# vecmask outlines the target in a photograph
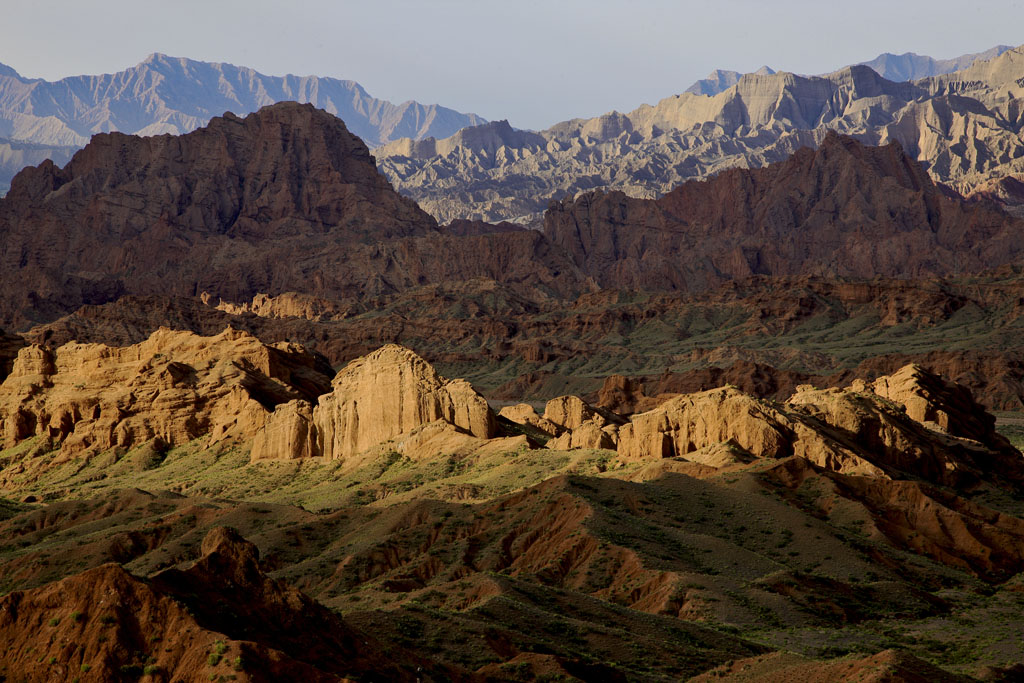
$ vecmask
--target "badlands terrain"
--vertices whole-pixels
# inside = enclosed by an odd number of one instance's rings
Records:
[[[460,130],[445,141],[437,130],[347,114],[338,104],[238,99],[237,113],[160,116],[131,130],[100,112],[48,121],[92,138],[65,163],[48,160],[17,172],[0,210],[0,680],[645,681],[707,680],[1016,681],[1024,674],[1024,288],[1024,221],[1019,216],[1022,50],[1002,48],[943,64],[911,55],[882,57],[872,68],[860,64],[820,78],[768,72],[728,77],[653,106],[533,133],[433,112]],[[216,64],[215,78],[236,79],[291,99],[298,84]],[[155,56],[138,68],[203,72],[212,66]]]

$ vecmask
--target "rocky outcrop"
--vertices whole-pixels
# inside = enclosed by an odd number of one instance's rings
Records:
[[[0,386],[0,435],[4,449],[38,436],[64,456],[91,455],[112,449],[127,450],[151,441],[163,449],[206,437],[211,444],[231,438],[246,441],[252,439],[275,405],[301,399],[310,400],[329,389],[330,368],[322,358],[290,343],[268,346],[248,334],[229,329],[214,337],[200,337],[191,333],[160,329],[144,342],[126,347],[71,343],[53,349],[32,345],[20,350],[12,372]]]
[[[398,141],[379,153],[381,169],[401,191],[444,222],[460,217],[538,222],[550,201],[594,190],[616,190],[637,198],[657,198],[687,180],[710,178],[729,168],[754,168],[785,159],[801,147],[819,145],[831,130],[856,137],[867,144],[879,145],[897,141],[938,180],[965,194],[988,181],[1024,171],[1017,79],[1024,75],[1024,49],[1018,47],[979,61],[963,60],[962,70],[909,83],[887,80],[865,65],[850,66],[827,75],[806,77],[790,73],[714,74],[714,78],[696,86],[699,91],[670,96],[651,106],[646,104],[624,115],[613,112],[590,120],[576,119],[554,125],[534,138],[506,139],[493,153],[483,154],[453,138],[435,143],[432,156],[411,153],[407,145]]]
[[[486,439],[495,436],[494,419],[485,400],[465,380],[447,380],[439,376],[427,362],[407,349],[394,345],[388,345],[346,366],[332,382],[333,391],[321,397],[315,412],[321,454],[329,459],[345,459],[422,425],[441,420],[479,438]]]
[[[757,459],[779,459],[795,455],[831,472],[887,478],[914,477],[945,485],[958,486],[992,475],[1010,481],[1024,481],[1024,457],[996,434],[990,432],[986,445],[972,437],[960,438],[947,431],[937,432],[918,420],[923,417],[954,414],[961,420],[947,420],[947,424],[975,426],[987,422],[976,416],[985,413],[962,387],[953,386],[910,365],[890,377],[881,377],[874,383],[883,394],[873,393],[863,382],[847,390],[833,388],[820,390],[804,385],[784,404],[756,399],[731,387],[675,397],[653,410],[633,415],[629,423],[619,430],[618,453],[625,460],[672,458],[689,459],[689,454],[726,443]],[[926,395],[925,387],[938,387]]]
[[[593,194],[552,204],[545,217],[545,232],[551,241],[569,251],[579,267],[604,287],[697,291],[757,275],[778,276],[824,275],[847,278],[943,276],[992,268],[1017,258],[1024,249],[1019,222],[989,204],[971,204],[946,196],[897,143],[877,148],[864,146],[852,139],[830,133],[817,151],[801,150],[788,160],[762,169],[725,171],[707,182],[689,181],[658,200],[631,199],[621,193]]]
[[[584,401],[577,396],[568,395],[554,398],[548,401],[545,407],[544,418],[568,431],[574,429],[598,416],[598,412]]]
[[[629,423],[621,428],[618,451],[622,458],[628,460],[677,457],[716,444],[731,441],[747,452],[759,458],[780,458],[793,454],[794,448],[790,433],[790,422],[782,413],[767,403],[753,398],[733,388],[723,388],[674,398],[654,410],[633,415]]]
[[[966,387],[946,381],[940,376],[928,372],[918,365],[910,364],[891,375],[880,377],[869,386],[874,394],[902,405],[912,419],[922,423],[932,423],[954,436],[975,440],[993,450],[1006,450],[1011,448],[1009,443],[995,431],[995,418],[976,402],[970,390]],[[854,389],[862,388],[855,384]]]
[[[321,457],[333,460],[348,460],[372,448],[406,435],[410,436],[410,453],[424,450],[415,446],[437,435],[421,431],[438,422],[446,434],[461,434],[481,439],[490,439],[496,435],[496,424],[487,402],[465,380],[449,380],[438,375],[431,365],[408,349],[395,345],[387,345],[370,354],[353,361],[340,371],[332,382],[332,391],[320,397],[315,407],[299,402],[282,406],[280,415],[275,412],[256,438],[252,453],[252,460]]]
[[[567,395],[554,398],[547,402],[543,419],[547,422],[558,426],[560,432],[557,438],[551,440],[545,445],[549,448],[559,450],[586,449],[614,449],[618,441],[618,428],[625,420],[610,411],[593,407],[577,396]]]
[[[221,301],[214,306],[218,310],[234,315],[250,314],[267,318],[301,318],[314,321],[329,320],[339,320],[364,311],[365,307],[356,302],[337,302],[296,292],[286,292],[273,297],[261,293],[254,296],[251,302],[236,303]],[[205,292],[202,301],[209,305],[212,299]]]
[[[564,427],[538,414],[532,405],[524,403],[502,407],[499,412],[499,416],[518,424],[531,426],[551,436],[558,436],[564,431]]]
[[[296,400],[276,406],[263,425],[254,434],[250,457],[252,461],[267,460],[286,460],[316,457],[320,456],[320,449],[317,443],[317,431],[313,418],[313,405],[305,400]]]
[[[618,439],[618,424],[605,424],[601,418],[587,420],[574,428],[547,442],[545,447],[555,450],[602,449],[615,450]]]

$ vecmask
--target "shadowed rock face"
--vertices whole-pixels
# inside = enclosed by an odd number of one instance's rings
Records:
[[[985,204],[969,206],[944,194],[898,144],[877,148],[866,147],[852,139],[830,134],[817,151],[801,150],[787,161],[758,170],[731,170],[705,182],[688,182],[658,200],[631,199],[620,193],[595,193],[553,204],[545,216],[545,232],[551,241],[570,252],[579,267],[603,286],[659,290],[703,290],[728,280],[760,275],[776,276],[825,275],[857,278],[934,276],[976,271],[997,266],[1017,257],[1024,248],[1019,222]]]
[[[330,291],[341,283],[324,260],[347,261],[354,243],[436,233],[436,224],[412,202],[398,196],[377,172],[366,146],[338,119],[309,105],[283,102],[242,119],[229,114],[188,135],[144,138],[115,133],[99,135],[61,170],[49,162],[20,172],[0,206],[4,300],[0,316],[7,320],[34,319],[127,293],[197,294],[205,290],[217,295],[282,288]]]

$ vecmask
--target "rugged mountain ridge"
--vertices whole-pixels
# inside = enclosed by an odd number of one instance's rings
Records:
[[[485,122],[476,114],[465,114],[437,105],[424,105],[412,100],[397,104],[371,97],[356,81],[310,76],[267,76],[254,70],[225,63],[210,63],[154,53],[135,66],[113,74],[68,77],[54,82],[22,77],[8,66],[0,70],[0,136],[43,145],[84,146],[94,134],[118,131],[136,135],[183,134],[204,126],[213,118],[229,110],[240,117],[282,100],[310,103],[343,119],[352,131],[372,146],[402,137],[448,136],[461,128]]]
[[[297,291],[336,298],[382,294],[451,277],[487,276],[514,279],[565,294],[584,286],[565,259],[545,246],[537,233],[484,234],[462,238],[446,235],[412,201],[396,194],[376,169],[366,146],[336,117],[308,105],[281,102],[242,119],[228,114],[185,136],[136,137],[115,133],[99,135],[62,169],[49,162],[23,170],[0,203],[0,259],[5,296],[0,311],[4,326],[19,326],[127,294],[197,295],[203,291],[235,302],[263,293]],[[453,255],[472,248],[484,258],[468,261]]]
[[[1006,45],[999,45],[981,52],[970,53],[947,59],[939,59],[910,52],[900,54],[884,53],[869,61],[856,63],[870,68],[884,78],[891,81],[912,81],[927,77],[941,75],[967,68],[976,62],[992,59],[1013,48]],[[758,71],[750,72],[716,69],[706,78],[697,81],[683,92],[711,96],[716,95],[734,85],[747,73],[758,75],[770,75],[777,72],[767,66],[762,66]],[[849,67],[841,67],[838,71]]]
[[[968,68],[976,62],[991,60],[1014,48],[1007,45],[999,45],[981,52],[971,53],[947,59],[939,59],[910,52],[900,54],[884,53],[872,60],[859,63],[871,68],[884,78],[894,81],[911,81],[923,78],[942,75]]]
[[[548,129],[489,151],[473,141],[440,140],[417,146],[398,140],[376,150],[381,169],[401,192],[416,199],[423,208],[444,221],[459,218],[536,221],[549,201],[592,189],[618,189],[637,197],[658,197],[687,179],[705,178],[732,167],[758,167],[784,159],[803,146],[818,146],[830,130],[853,136],[867,144],[880,145],[895,140],[927,168],[932,177],[966,194],[994,179],[1024,173],[1019,79],[1024,77],[1024,51],[1015,47],[988,61],[978,61],[961,70],[912,82],[890,82],[866,66],[855,65],[824,76],[808,77],[787,73],[744,74],[735,84],[712,96],[682,93],[625,114],[611,112],[595,119],[566,121]],[[476,140],[468,131],[461,131],[459,139]]]

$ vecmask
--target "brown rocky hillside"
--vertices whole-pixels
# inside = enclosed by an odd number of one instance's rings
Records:
[[[260,292],[275,294],[292,290],[336,298],[385,294],[428,282],[480,275],[526,282],[566,296],[582,288],[570,264],[532,234],[480,235],[461,241],[441,233],[433,219],[394,191],[377,170],[366,146],[338,119],[309,105],[282,102],[241,119],[229,114],[188,135],[141,137],[112,133],[97,136],[62,169],[49,162],[21,171],[0,204],[1,325],[18,327],[69,313],[83,304],[107,302],[126,294],[197,295],[203,291],[232,300],[245,300]],[[465,260],[466,251],[480,255],[481,259]]]
[[[975,272],[1019,258],[1023,248],[1020,223],[987,204],[965,205],[958,197],[948,197],[896,142],[883,147],[866,147],[852,139],[829,134],[817,150],[802,149],[786,161],[757,170],[729,170],[708,181],[686,183],[657,200],[632,199],[620,193],[590,194],[553,204],[545,216],[545,235],[572,254],[577,265],[606,288],[703,290],[729,279],[744,279],[754,275],[856,278],[886,277],[917,278]]]

